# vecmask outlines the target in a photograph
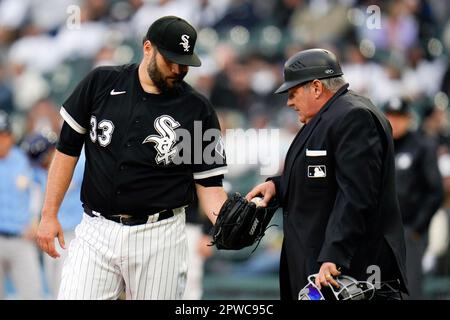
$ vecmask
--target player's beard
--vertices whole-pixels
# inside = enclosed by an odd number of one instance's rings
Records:
[[[154,50],[150,61],[147,68],[148,75],[156,87],[164,94],[168,94],[178,92],[181,88],[181,84],[186,74],[187,73],[180,73],[173,81],[171,85],[167,79],[160,70],[156,62],[156,50]]]

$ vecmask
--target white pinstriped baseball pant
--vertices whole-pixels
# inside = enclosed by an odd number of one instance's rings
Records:
[[[187,244],[185,230],[185,213],[183,207],[176,216],[157,222],[149,222],[143,225],[127,226],[108,220],[103,217],[90,217],[84,213],[82,221],[75,230],[76,237],[70,244],[67,258],[64,264],[58,299],[63,300],[117,299],[125,288],[126,299],[135,300],[152,299],[156,300],[171,299],[182,299],[185,287],[187,271]]]

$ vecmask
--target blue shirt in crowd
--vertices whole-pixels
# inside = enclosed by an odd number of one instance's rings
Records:
[[[31,223],[32,215],[30,209],[30,190],[33,177],[32,170],[25,153],[18,147],[14,145],[6,157],[0,159],[0,232],[17,235],[21,235],[26,228]]]

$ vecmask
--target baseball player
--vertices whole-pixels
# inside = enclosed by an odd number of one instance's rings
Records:
[[[26,155],[15,143],[9,116],[4,112],[0,110],[0,174],[1,178],[0,185],[0,300],[5,298],[4,281],[6,274],[10,276],[19,299],[42,299],[42,285],[41,281],[38,251],[34,242],[37,221],[30,210],[30,199],[32,176],[32,171]]]
[[[226,171],[226,162],[220,135],[206,134],[220,132],[217,116],[210,103],[182,80],[191,66],[200,66],[201,62],[194,52],[197,33],[189,23],[175,16],[165,16],[152,23],[143,41],[143,60],[137,65],[133,64],[115,67],[100,67],[88,74],[62,106],[60,112],[64,120],[54,159],[50,167],[46,192],[38,234],[38,243],[43,250],[53,257],[60,256],[54,245],[56,236],[61,247],[65,248],[63,231],[57,217],[58,209],[70,182],[77,159],[84,144],[86,160],[81,195],[84,211],[82,222],[77,226],[75,239],[70,243],[68,255],[63,268],[58,299],[116,299],[124,289],[127,299],[182,299],[187,273],[185,222],[185,208],[192,200],[195,191],[203,209],[213,224],[227,196],[222,186],[223,175]],[[183,143],[192,140],[192,148],[178,148],[181,139]],[[196,140],[199,136],[204,137],[200,144]]]

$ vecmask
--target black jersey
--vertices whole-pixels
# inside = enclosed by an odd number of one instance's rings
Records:
[[[81,193],[81,201],[90,208],[103,214],[120,214],[141,215],[165,209],[174,208],[189,204],[192,200],[195,189],[194,181],[220,175],[226,173],[226,163],[222,140],[216,135],[204,135],[206,131],[221,132],[216,114],[209,101],[184,82],[179,90],[172,94],[151,94],[144,91],[138,79],[138,65],[132,64],[115,67],[99,67],[92,71],[77,87],[61,108],[60,113],[67,124],[78,133],[84,135],[86,163]],[[205,159],[204,154],[213,156],[214,162],[209,158]],[[57,149],[65,154],[64,148]]]

